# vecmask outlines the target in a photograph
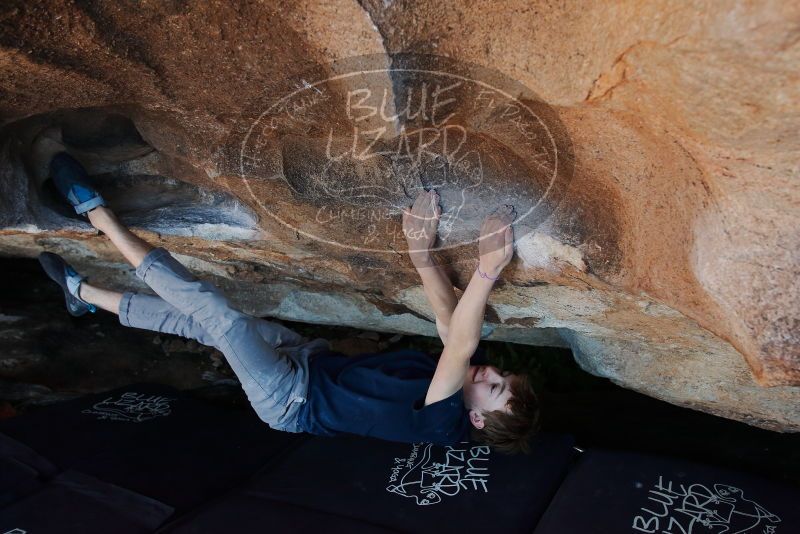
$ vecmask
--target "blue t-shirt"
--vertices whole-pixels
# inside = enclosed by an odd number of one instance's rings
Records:
[[[309,366],[309,387],[306,402],[300,410],[298,422],[303,430],[313,434],[331,436],[346,433],[410,443],[425,442],[443,445],[451,445],[467,439],[470,427],[461,389],[445,399],[424,407],[424,400],[438,362],[423,352],[407,349],[385,353],[372,353],[349,357],[335,352],[326,351],[312,355]]]

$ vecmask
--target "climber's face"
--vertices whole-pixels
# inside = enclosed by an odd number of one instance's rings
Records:
[[[484,413],[500,410],[510,414],[508,403],[512,397],[511,388],[512,382],[516,379],[516,375],[502,373],[498,368],[491,366],[470,366],[463,387],[463,395],[465,405],[469,411],[470,422],[478,429],[484,428]]]

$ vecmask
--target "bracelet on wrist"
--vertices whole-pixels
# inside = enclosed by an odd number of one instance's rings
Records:
[[[477,269],[478,274],[483,278],[495,281],[499,279],[500,278],[499,273],[497,277],[492,277],[485,273],[480,270],[480,266],[478,266]]]

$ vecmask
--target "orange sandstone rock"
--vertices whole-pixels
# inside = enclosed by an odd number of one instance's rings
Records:
[[[65,217],[24,158],[34,137],[49,125],[60,125],[65,142],[88,167],[126,220],[150,238],[175,250],[193,268],[215,278],[247,311],[286,318],[436,334],[418,280],[403,252],[399,206],[411,204],[414,188],[439,186],[445,211],[453,216],[436,254],[462,290],[475,267],[474,229],[487,210],[499,203],[530,207],[537,218],[517,225],[517,254],[489,303],[486,337],[525,343],[570,344],[585,369],[657,398],[777,430],[800,431],[800,196],[798,158],[800,151],[800,7],[790,2],[731,6],[666,2],[600,4],[531,2],[338,1],[333,2],[149,3],[135,7],[117,3],[6,3],[0,9],[0,116],[4,128],[0,158],[0,252],[30,257],[43,249],[60,250],[93,275],[115,285],[133,284],[114,250],[84,224]],[[451,58],[467,83],[428,73],[427,106],[439,95],[440,125],[431,106],[425,125],[402,116],[405,103],[420,104],[423,84],[398,73],[407,53]],[[506,102],[488,89],[497,79],[514,87]],[[413,64],[446,71],[448,60],[430,58]]]

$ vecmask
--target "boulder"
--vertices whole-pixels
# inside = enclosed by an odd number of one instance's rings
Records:
[[[662,1],[606,4],[528,2],[352,1],[303,2],[5,3],[0,11],[0,254],[30,257],[45,249],[61,253],[95,279],[117,287],[139,287],[121,257],[105,239],[64,209],[30,155],[37,137],[55,135],[84,163],[123,220],[145,237],[176,252],[189,267],[220,284],[244,310],[259,315],[396,332],[436,335],[432,312],[405,252],[400,213],[422,188],[436,187],[442,198],[443,215],[436,257],[463,291],[477,264],[477,238],[482,218],[498,204],[514,204],[516,253],[489,301],[483,338],[572,348],[582,367],[621,385],[673,403],[779,431],[800,431],[800,166],[799,6],[790,2],[728,6]]]

